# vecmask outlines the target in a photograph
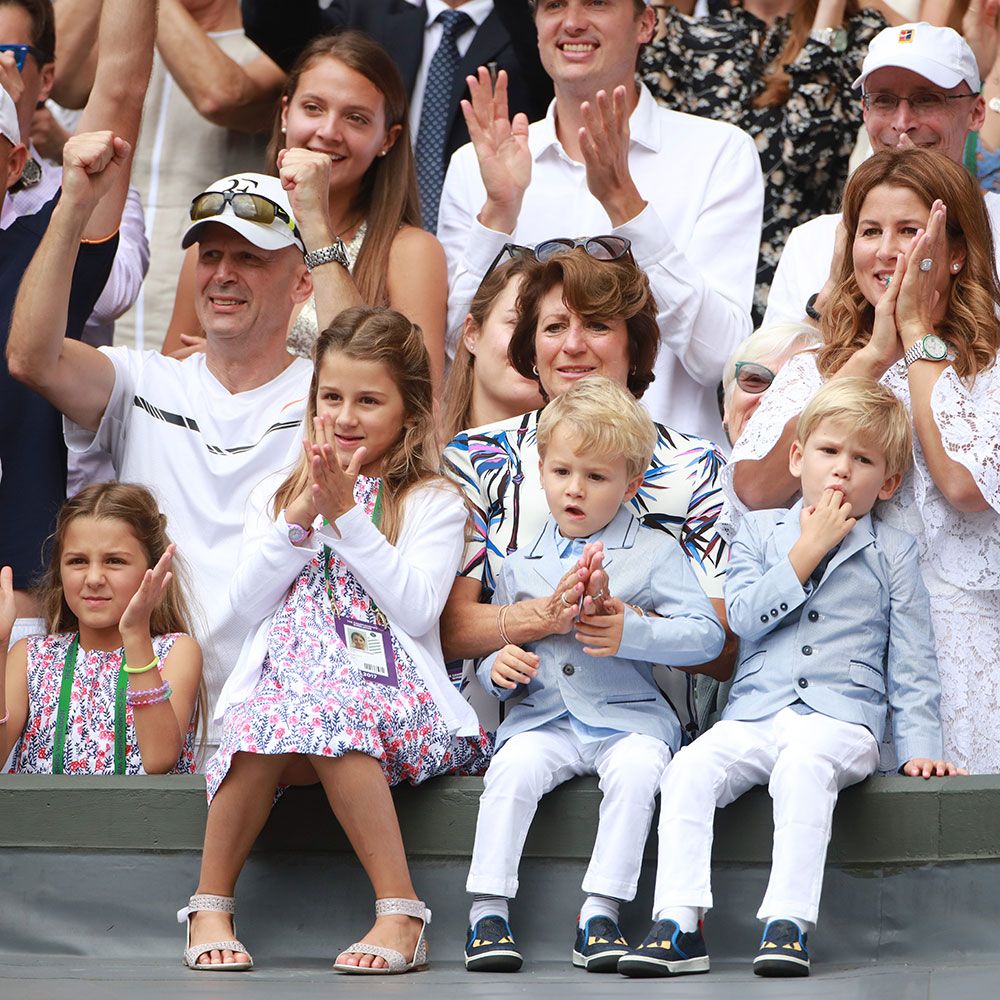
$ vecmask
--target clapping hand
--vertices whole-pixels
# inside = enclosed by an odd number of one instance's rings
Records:
[[[171,544],[166,549],[154,567],[146,571],[139,587],[122,614],[119,624],[119,631],[126,642],[126,636],[134,636],[148,639],[150,634],[150,620],[153,612],[162,598],[173,575],[170,569],[176,546]]]
[[[935,200],[931,207],[926,228],[918,232],[905,256],[905,269],[900,283],[895,308],[895,319],[902,352],[934,329],[934,321],[941,296],[939,288],[947,279],[952,259],[945,235],[947,211],[942,200]],[[922,265],[926,260],[931,262],[926,271]]]
[[[315,443],[309,445],[309,459],[312,497],[316,512],[332,524],[355,505],[354,487],[367,453],[365,446],[357,448],[351,456],[346,468],[342,467],[336,451],[334,425],[328,415],[314,417]]]
[[[583,614],[590,616],[595,615],[612,614],[611,605],[612,600],[609,589],[610,585],[607,572],[604,567],[604,551],[603,542],[587,543],[578,564],[585,572],[586,587],[582,608]]]
[[[487,195],[487,202],[480,214],[480,223],[499,232],[512,233],[516,224],[523,197],[531,178],[532,157],[528,144],[528,120],[525,114],[518,112],[511,121],[508,110],[506,70],[499,71],[494,87],[486,67],[479,67],[477,75],[466,77],[471,100],[461,100],[462,112],[478,159],[481,175]]]

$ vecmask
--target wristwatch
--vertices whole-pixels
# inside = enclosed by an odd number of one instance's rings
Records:
[[[349,261],[343,241],[339,238],[331,245],[304,253],[304,262],[310,271],[317,267],[327,263],[335,262],[341,264],[345,269],[349,269]]]
[[[300,545],[309,538],[313,530],[311,526],[307,527],[294,523],[287,524],[289,542],[294,545]]]
[[[809,38],[822,44],[829,48],[835,53],[842,53],[847,49],[848,38],[846,30],[842,27],[827,27],[818,29],[810,30]]]
[[[903,355],[903,360],[908,368],[915,361],[924,359],[936,362],[946,360],[949,355],[949,348],[946,342],[934,334],[928,334],[914,343]]]

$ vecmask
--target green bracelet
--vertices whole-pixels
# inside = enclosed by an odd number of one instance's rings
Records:
[[[126,674],[140,674],[145,673],[155,668],[158,668],[160,664],[160,660],[158,656],[154,656],[153,660],[147,665],[143,667],[135,668],[129,666],[124,662],[122,668]]]

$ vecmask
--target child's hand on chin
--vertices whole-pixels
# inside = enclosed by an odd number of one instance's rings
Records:
[[[936,776],[968,775],[968,769],[960,768],[948,761],[925,758],[913,758],[904,764],[901,770],[904,775],[915,777],[922,777],[926,779]]]

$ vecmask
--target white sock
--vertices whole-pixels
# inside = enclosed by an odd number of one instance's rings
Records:
[[[497,915],[509,920],[509,901],[507,897],[484,894],[474,894],[469,918],[470,926],[474,927],[479,920],[486,916]]]
[[[767,924],[776,920],[785,920],[791,922],[796,925],[803,934],[808,934],[814,926],[812,923],[798,918],[787,916],[767,916],[763,922],[766,928]]]
[[[588,920],[596,916],[607,916],[617,923],[619,919],[620,900],[615,898],[597,894],[589,894],[581,908],[578,919],[578,925],[583,928]]]
[[[654,921],[669,920],[675,921],[682,933],[689,933],[697,930],[701,912],[700,908],[696,907],[677,906],[663,908],[654,914]]]

